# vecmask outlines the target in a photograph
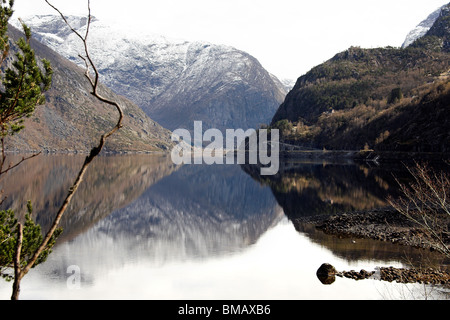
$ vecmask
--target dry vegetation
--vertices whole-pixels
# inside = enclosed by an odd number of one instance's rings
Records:
[[[388,48],[370,49],[352,48],[338,55],[301,77],[273,119],[271,127],[280,129],[284,140],[294,144],[317,148],[355,150],[364,149],[365,146],[374,149],[398,149],[398,144],[407,141],[409,137],[401,137],[402,141],[388,141],[392,135],[400,139],[397,133],[407,124],[404,114],[413,113],[431,102],[436,105],[446,103],[450,93],[449,70],[449,53],[415,47],[406,49]],[[418,128],[425,130],[419,119],[413,119]],[[449,116],[443,114],[446,123]],[[436,113],[440,110],[429,109]],[[416,148],[413,143],[412,149]]]
[[[426,236],[423,238],[430,242],[431,246],[450,258],[450,204],[449,200],[450,192],[450,177],[445,171],[435,172],[425,165],[416,164],[416,166],[408,169],[413,178],[412,182],[407,184],[399,182],[402,191],[403,197],[396,199],[390,197],[388,200],[392,207],[402,215],[419,226]]]

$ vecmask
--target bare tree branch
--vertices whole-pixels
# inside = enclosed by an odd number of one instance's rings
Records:
[[[406,167],[413,178],[413,182],[407,185],[402,183],[396,178],[396,181],[400,187],[403,197],[398,199],[388,198],[388,201],[395,210],[422,228],[430,237],[431,245],[446,256],[450,257],[449,234],[450,236],[450,203],[447,202],[447,195],[450,190],[450,179],[444,172],[438,173],[433,173],[427,166],[416,163],[414,168]]]
[[[13,165],[11,163],[8,167],[8,168],[3,171],[0,171],[0,175],[2,175],[17,167],[24,162],[35,157],[39,156],[42,152],[41,152],[32,155],[28,157],[22,157],[22,159]]]
[[[92,148],[83,165],[75,181],[69,191],[64,201],[55,218],[51,227],[47,233],[40,246],[30,259],[25,267],[17,273],[14,280],[13,293],[13,298],[18,298],[18,293],[21,279],[26,275],[33,266],[41,253],[43,252],[57,229],[61,219],[64,213],[68,207],[73,197],[81,183],[88,168],[92,161],[99,155],[105,144],[107,139],[122,127],[122,123],[124,116],[121,106],[117,102],[108,99],[99,94],[98,90],[99,80],[99,73],[90,55],[87,42],[91,23],[91,16],[90,1],[88,0],[88,19],[85,36],[83,36],[72,27],[61,12],[47,0],[45,0],[47,4],[57,11],[73,33],[79,37],[83,43],[85,56],[82,57],[86,64],[86,71],[85,75],[92,87],[92,92],[90,93],[100,101],[115,107],[119,115],[119,118],[115,126],[109,131],[102,135],[98,145]],[[89,71],[91,67],[94,73],[94,79],[92,79]]]

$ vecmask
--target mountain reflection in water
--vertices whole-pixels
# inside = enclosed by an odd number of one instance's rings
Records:
[[[114,255],[122,256],[117,261],[126,260],[135,255],[144,254],[146,258],[158,261],[191,257],[206,257],[212,254],[232,252],[247,247],[256,242],[265,231],[281,219],[283,215],[271,193],[270,188],[258,185],[237,166],[193,166],[175,167],[168,156],[119,156],[115,157],[100,157],[90,168],[68,211],[62,219],[63,234],[57,244],[73,239],[80,235],[86,245],[79,246],[79,251],[86,247],[86,258],[96,257],[94,262],[109,260],[108,243],[114,243]],[[50,156],[33,159],[9,177],[7,181],[14,181],[14,188],[6,191],[10,196],[4,204],[4,208],[13,208],[18,212],[24,212],[25,199],[31,199],[36,213],[36,220],[46,229],[50,224],[73,178],[82,162],[83,157]],[[93,248],[88,243],[105,243]],[[20,179],[28,172],[26,180]],[[66,272],[62,265],[61,274]]]
[[[242,169],[261,184],[270,186],[274,196],[288,218],[293,224],[297,231],[307,236],[311,241],[329,249],[336,255],[348,261],[357,261],[365,259],[387,261],[400,260],[417,267],[431,266],[439,268],[443,263],[449,263],[441,255],[425,250],[401,246],[387,242],[364,239],[339,238],[335,236],[325,234],[310,224],[302,222],[301,218],[319,215],[328,215],[381,208],[388,206],[387,199],[388,195],[395,197],[401,196],[396,178],[404,182],[412,179],[403,163],[392,163],[388,165],[372,165],[365,163],[358,164],[351,161],[339,161],[319,160],[315,161],[290,159],[281,163],[279,174],[272,176],[259,176],[257,167],[244,165]],[[434,163],[435,169],[440,170],[442,164]]]
[[[57,297],[61,294],[71,298],[84,298],[83,293],[66,292],[67,268],[75,264],[82,272],[82,285],[94,291],[102,289],[106,298],[147,297],[176,298],[196,297],[217,298],[275,298],[271,292],[282,292],[285,297],[321,298],[323,294],[314,273],[320,265],[332,256],[339,257],[347,268],[348,262],[383,261],[401,263],[405,250],[397,246],[371,241],[358,241],[356,245],[346,240],[329,237],[306,226],[295,227],[289,221],[301,216],[367,209],[384,205],[387,194],[396,192],[391,171],[400,173],[401,169],[370,168],[353,164],[307,163],[283,163],[278,176],[262,178],[252,173],[253,168],[235,165],[196,165],[177,167],[164,155],[101,156],[93,163],[62,222],[63,234],[46,262],[36,268],[24,283],[22,293],[23,298]],[[31,200],[34,207],[34,218],[47,229],[83,161],[83,156],[40,156],[25,163],[5,177],[3,188],[7,197],[2,208],[13,208],[18,212],[24,212],[27,200]],[[360,294],[349,288],[351,282],[344,282],[347,297]],[[119,286],[125,291],[111,292],[119,277],[123,283]],[[345,298],[341,292],[342,288],[337,285],[335,297]],[[366,296],[378,295],[369,288]],[[313,296],[307,295],[310,289],[318,292]],[[2,284],[0,292],[8,291]],[[150,290],[148,280],[156,291]],[[41,292],[44,286],[49,293]],[[237,286],[239,291],[230,290]]]

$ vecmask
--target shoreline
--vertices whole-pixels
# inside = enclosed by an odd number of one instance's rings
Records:
[[[313,150],[280,150],[279,157],[280,161],[299,160],[318,160],[341,161],[351,161],[355,163],[364,163],[377,166],[384,164],[395,163],[413,163],[414,161],[431,162],[450,163],[450,153],[424,152],[401,152],[391,151],[337,150],[321,150],[315,149]],[[89,154],[90,150],[74,150],[66,149],[62,150],[52,149],[44,149],[42,150],[5,150],[5,154],[18,155],[32,154],[55,155],[84,155]],[[104,149],[101,154],[104,155],[138,155],[171,154],[171,150],[110,150]],[[255,165],[260,167],[260,164]]]
[[[341,238],[361,238],[387,242],[400,245],[433,251],[437,250],[427,235],[422,230],[393,209],[387,207],[365,211],[347,212],[331,215],[326,215],[298,218],[292,221],[296,229],[298,224],[303,223],[311,224],[317,229],[329,235]],[[450,286],[450,267],[446,264],[439,268],[428,268],[424,269],[414,268],[406,268],[382,267],[376,272],[375,271],[369,272],[365,270],[357,271],[353,270],[337,271],[329,263],[325,263],[319,268],[317,276],[325,284],[330,284],[334,282],[335,276],[349,278],[355,280],[373,279],[376,273],[379,280],[402,283],[418,283],[433,284]],[[329,272],[323,272],[324,267]]]
[[[399,162],[406,161],[408,162],[416,160],[427,161],[441,161],[450,160],[450,153],[440,152],[414,152],[392,151],[378,151],[370,150],[366,151],[362,150],[284,150],[280,152],[280,158],[285,159],[332,159],[353,160],[356,162],[381,163]]]
[[[31,155],[35,154],[50,155],[89,155],[90,150],[79,150],[81,151],[73,150],[24,150],[20,151],[14,150],[6,150],[4,154],[11,155]],[[153,155],[157,154],[166,155],[170,155],[170,152],[166,151],[159,150],[151,151],[141,151],[125,150],[121,151],[109,150],[102,150],[101,155]]]
[[[346,212],[333,215],[322,215],[309,217],[297,218],[293,220],[294,225],[301,223],[306,223],[314,225],[317,229],[322,231],[327,234],[349,238],[365,238],[382,241],[385,241],[397,244],[435,251],[437,250],[430,239],[423,230],[395,211],[395,209],[386,207],[364,211]]]

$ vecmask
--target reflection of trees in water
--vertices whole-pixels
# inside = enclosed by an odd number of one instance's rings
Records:
[[[386,197],[390,194],[397,192],[396,184],[393,178],[391,168],[376,167],[370,168],[364,165],[346,164],[311,163],[299,163],[295,166],[291,163],[282,163],[280,172],[276,175],[260,177],[254,167],[248,166],[243,166],[244,170],[260,183],[270,186],[277,201],[283,208],[287,216],[291,219],[308,216],[338,213],[347,211],[364,210],[387,206]]]
[[[133,156],[106,156],[97,158],[92,164],[85,177],[61,223],[64,231],[59,240],[69,239],[89,228],[114,210],[123,207],[137,198],[151,185],[176,169],[167,155],[135,155]],[[27,200],[31,200],[34,208],[34,218],[46,230],[52,222],[72,182],[84,160],[85,156],[53,156],[40,156],[28,161],[8,175],[8,188],[4,191],[8,197],[2,206],[12,208],[19,214],[24,213]]]
[[[261,177],[258,173],[259,169],[254,166],[242,166],[243,170],[262,184],[270,187],[277,201],[289,219],[295,221],[294,225],[297,231],[308,236],[310,240],[329,249],[336,255],[348,261],[372,260],[389,261],[399,261],[416,266],[440,266],[443,261],[441,256],[431,252],[384,242],[368,239],[341,238],[325,234],[310,224],[301,222],[298,218],[319,215],[329,215],[342,212],[361,211],[388,206],[386,199],[388,195],[399,195],[398,183],[394,180],[394,175],[402,180],[410,178],[403,164],[399,163],[395,165],[371,167],[362,164],[316,163],[297,163],[285,162],[280,165],[280,172],[275,176],[267,176]]]

